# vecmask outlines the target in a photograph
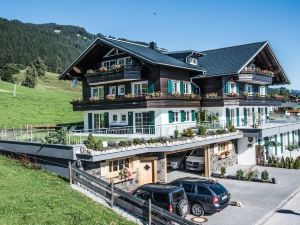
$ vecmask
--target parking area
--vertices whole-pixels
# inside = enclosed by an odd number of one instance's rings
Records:
[[[232,200],[241,201],[244,207],[229,206],[221,212],[204,216],[208,221],[202,224],[215,225],[253,225],[265,215],[275,208],[300,186],[300,170],[295,170],[255,166],[254,169],[258,169],[260,171],[267,169],[271,177],[275,177],[279,183],[277,184],[271,184],[252,182],[221,179],[217,180],[228,189],[232,196]],[[202,177],[196,173],[192,173],[178,170],[173,170],[168,173],[168,182],[183,177]],[[231,174],[235,174],[236,170],[250,168],[247,166],[241,166],[237,165],[227,169],[227,175]]]

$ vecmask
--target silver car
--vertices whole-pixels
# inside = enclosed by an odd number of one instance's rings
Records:
[[[191,151],[187,151],[183,152],[180,152],[173,154],[168,155],[167,162],[167,167],[171,169],[177,169],[184,170],[185,168],[185,164],[187,156],[189,155]]]

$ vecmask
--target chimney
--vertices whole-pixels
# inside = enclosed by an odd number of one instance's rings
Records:
[[[157,43],[153,41],[152,40],[149,44],[149,48],[153,49],[157,49]]]

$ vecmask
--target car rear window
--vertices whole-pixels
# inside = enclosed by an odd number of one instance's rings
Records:
[[[184,188],[185,192],[192,193],[194,193],[194,185],[192,184],[183,183],[182,186]]]
[[[219,195],[225,192],[226,192],[225,186],[224,188],[221,184],[217,183],[215,184],[210,186],[210,189],[217,195]]]
[[[184,191],[182,190],[175,192],[172,194],[173,199],[173,203],[174,201],[175,203],[180,201],[181,200],[185,198],[184,193]]]
[[[168,204],[169,202],[169,197],[168,193],[165,193],[153,192],[153,198],[155,202],[159,203],[163,203]]]

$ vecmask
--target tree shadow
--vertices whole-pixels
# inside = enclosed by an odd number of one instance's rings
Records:
[[[296,215],[300,216],[300,213],[297,213],[291,210],[281,209],[276,211],[277,213],[290,214]]]

